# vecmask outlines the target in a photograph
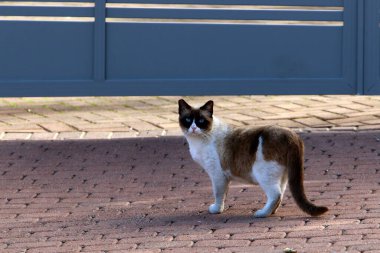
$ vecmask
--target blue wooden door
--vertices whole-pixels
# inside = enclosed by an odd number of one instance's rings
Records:
[[[139,6],[128,0],[110,0],[107,4],[107,67],[107,80],[112,83],[123,83],[128,87],[133,87],[138,94],[142,88],[149,94],[339,94],[353,94],[357,93],[356,80],[356,21],[357,0],[284,0],[280,1],[272,0],[139,0]]]
[[[0,3],[0,96],[67,96],[100,95],[161,95],[252,94],[352,94],[363,93],[380,94],[379,69],[379,53],[378,0],[366,0],[364,5],[362,0],[108,0],[14,0]],[[374,31],[359,37],[360,31]]]
[[[84,94],[79,91],[87,85],[93,83],[94,42],[94,3],[86,0],[57,1],[19,1],[15,0],[0,3],[0,96],[58,96]]]
[[[364,34],[364,66],[363,64],[364,72],[364,94],[380,94],[380,0],[365,0],[364,3],[364,11],[365,9],[364,18],[365,23]]]

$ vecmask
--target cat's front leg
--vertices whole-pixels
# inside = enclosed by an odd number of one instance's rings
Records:
[[[213,193],[215,200],[215,202],[209,206],[209,210],[208,208],[209,213],[214,214],[222,213],[224,209],[224,203],[227,193],[228,189],[229,181],[224,175],[222,172],[216,172],[212,174],[210,174],[210,176],[212,183]]]

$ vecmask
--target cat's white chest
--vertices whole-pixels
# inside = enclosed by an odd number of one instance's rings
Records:
[[[209,165],[214,165],[219,160],[218,155],[215,146],[209,143],[205,143],[201,140],[190,140],[192,139],[188,140],[189,145],[189,149],[192,159],[199,164],[205,169],[209,168],[211,166]]]

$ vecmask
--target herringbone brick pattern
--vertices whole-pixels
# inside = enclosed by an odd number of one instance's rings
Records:
[[[83,97],[71,98],[0,98],[0,139],[6,140],[23,139],[39,140],[62,139],[105,139],[135,137],[172,136],[181,134],[177,122],[177,101],[180,97]],[[201,104],[210,99],[216,102],[215,114],[230,123],[238,126],[247,125],[259,125],[276,124],[297,129],[330,130],[357,130],[380,129],[380,96],[235,96],[225,96],[221,97],[187,97],[188,102]]]
[[[0,252],[218,252],[284,252],[284,248],[292,248],[300,252],[351,252],[359,253],[380,252],[380,194],[379,178],[380,168],[380,131],[352,131],[302,133],[306,148],[305,187],[309,198],[319,204],[328,206],[330,210],[327,215],[317,218],[310,217],[298,210],[288,191],[277,214],[269,218],[253,219],[252,211],[262,206],[265,200],[262,191],[256,186],[233,184],[229,192],[226,211],[219,215],[209,215],[206,210],[212,200],[210,183],[207,176],[190,158],[185,141],[182,137],[146,138],[129,138],[114,140],[18,141],[0,141]]]

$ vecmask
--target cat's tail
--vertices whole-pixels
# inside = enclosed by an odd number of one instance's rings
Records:
[[[288,177],[289,187],[295,201],[302,211],[306,212],[312,216],[318,216],[323,214],[328,211],[328,208],[323,206],[317,206],[310,202],[306,197],[303,183],[304,179],[304,173],[303,156],[304,148],[302,140],[298,139],[297,147],[289,149],[287,160],[288,173]]]

